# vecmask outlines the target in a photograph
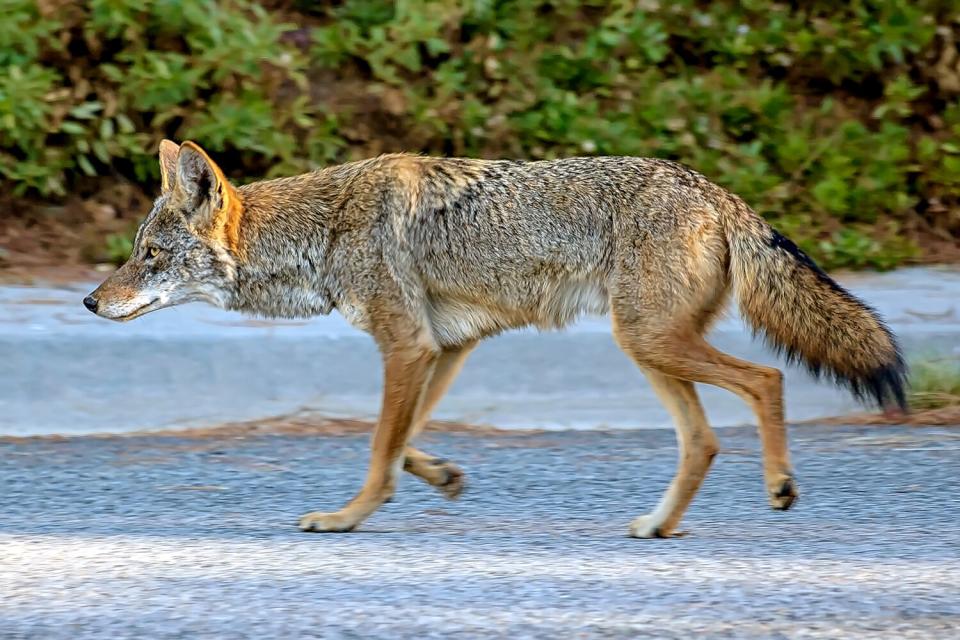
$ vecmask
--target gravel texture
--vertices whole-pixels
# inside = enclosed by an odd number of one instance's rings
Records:
[[[458,503],[445,502],[428,486],[407,476],[395,500],[351,534],[304,534],[294,527],[301,512],[339,507],[359,485],[365,469],[367,437],[268,436],[243,439],[195,439],[159,436],[0,441],[0,638],[446,638],[701,638],[956,638],[960,618],[960,431],[943,428],[794,428],[791,438],[802,497],[793,511],[778,514],[766,508],[757,441],[752,429],[722,430],[723,451],[683,524],[689,536],[667,540],[637,540],[626,537],[628,521],[653,506],[674,472],[674,434],[663,430],[492,435],[429,433],[422,448],[458,461],[468,473],[469,489]]]

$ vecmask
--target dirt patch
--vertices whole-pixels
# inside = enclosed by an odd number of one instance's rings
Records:
[[[99,269],[87,264],[69,264],[47,265],[31,264],[29,260],[21,261],[15,259],[15,263],[5,267],[0,267],[0,284],[27,285],[35,285],[40,284],[57,286],[64,285],[70,285],[81,282],[96,282],[105,278],[108,272],[113,270],[112,266],[107,270]]]
[[[806,422],[800,424],[883,426],[960,426],[960,405],[935,409],[914,412],[908,415],[892,415],[872,413],[859,413],[843,416]]]
[[[117,434],[110,433],[82,435],[0,436],[0,443],[61,442],[78,439],[120,440],[134,438],[167,438],[180,440],[213,441],[234,438],[242,439],[278,435],[308,437],[346,437],[371,434],[375,424],[371,421],[345,418],[330,418],[309,414],[298,414],[198,428],[139,431]],[[923,426],[960,426],[960,406],[912,413],[906,416],[862,413],[795,423],[801,425]],[[423,433],[449,433],[466,435],[503,436],[548,436],[552,431],[543,429],[505,429],[492,426],[446,421],[431,421]],[[597,430],[590,433],[611,435],[617,431]]]
[[[213,440],[280,435],[289,436],[353,436],[373,433],[373,421],[341,418],[328,418],[311,415],[291,415],[265,419],[223,424],[211,427],[130,432],[119,434],[60,435],[44,436],[0,436],[0,443],[22,443],[35,441],[52,442],[66,441],[79,438],[113,440],[148,437],[202,440]],[[544,434],[546,430],[528,429],[502,429],[496,427],[444,421],[431,421],[425,429],[425,435],[434,432],[485,435],[526,436]]]
[[[137,185],[111,178],[102,178],[77,194],[58,202],[0,195],[0,210],[17,211],[15,215],[0,215],[0,282],[29,284],[35,282],[74,282],[81,279],[96,279],[95,266],[118,259],[116,255],[112,255],[108,238],[114,235],[128,237],[149,210],[151,199]]]

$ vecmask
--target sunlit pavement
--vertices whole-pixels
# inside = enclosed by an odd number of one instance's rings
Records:
[[[364,472],[367,437],[265,437],[223,440],[141,437],[0,443],[0,638],[422,638],[426,637],[781,638],[953,638],[960,622],[960,430],[945,428],[859,428],[795,427],[790,434],[802,497],[790,513],[770,512],[763,494],[757,438],[751,429],[722,430],[723,452],[684,522],[689,536],[667,540],[637,540],[626,537],[628,521],[653,506],[673,473],[676,452],[671,431],[558,432],[536,435],[427,434],[422,448],[458,461],[468,473],[470,487],[459,502],[446,502],[420,481],[406,477],[396,498],[353,534],[304,534],[293,526],[301,512],[338,507],[359,484]]]

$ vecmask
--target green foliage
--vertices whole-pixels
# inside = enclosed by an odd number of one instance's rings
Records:
[[[960,404],[960,361],[940,358],[923,360],[911,364],[910,386],[908,399],[911,407],[916,410],[935,409]]]
[[[234,179],[287,174],[392,149],[464,156],[548,158],[584,154],[649,155],[681,160],[735,192],[827,266],[887,268],[919,256],[912,237],[919,227],[946,237],[960,233],[960,105],[955,82],[936,63],[960,38],[960,10],[953,2],[861,0],[849,2],[598,0],[343,0],[335,2],[216,0],[91,0],[60,11],[39,9],[58,2],[0,1],[0,187],[25,196],[51,198],[66,194],[87,176],[114,174],[145,182],[158,179],[155,155],[160,138],[194,139],[216,153]]]
[[[821,264],[826,268],[844,267],[857,268],[870,268],[880,270],[889,270],[917,256],[917,249],[913,244],[894,233],[890,233],[884,242],[875,239],[854,227],[847,227],[833,233],[828,239],[820,241],[817,252],[821,257]]]
[[[125,234],[117,233],[108,235],[105,240],[105,256],[109,262],[118,265],[123,264],[129,257],[133,249],[133,232]]]

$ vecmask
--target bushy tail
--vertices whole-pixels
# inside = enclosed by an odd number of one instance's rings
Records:
[[[740,309],[755,331],[764,335],[768,342],[790,360],[803,362],[814,376],[825,375],[846,387],[861,401],[874,401],[885,409],[895,404],[906,411],[904,392],[906,368],[896,339],[877,313],[834,281],[791,241],[773,229],[740,201],[734,201],[725,221],[726,233],[730,254],[730,270]]]

